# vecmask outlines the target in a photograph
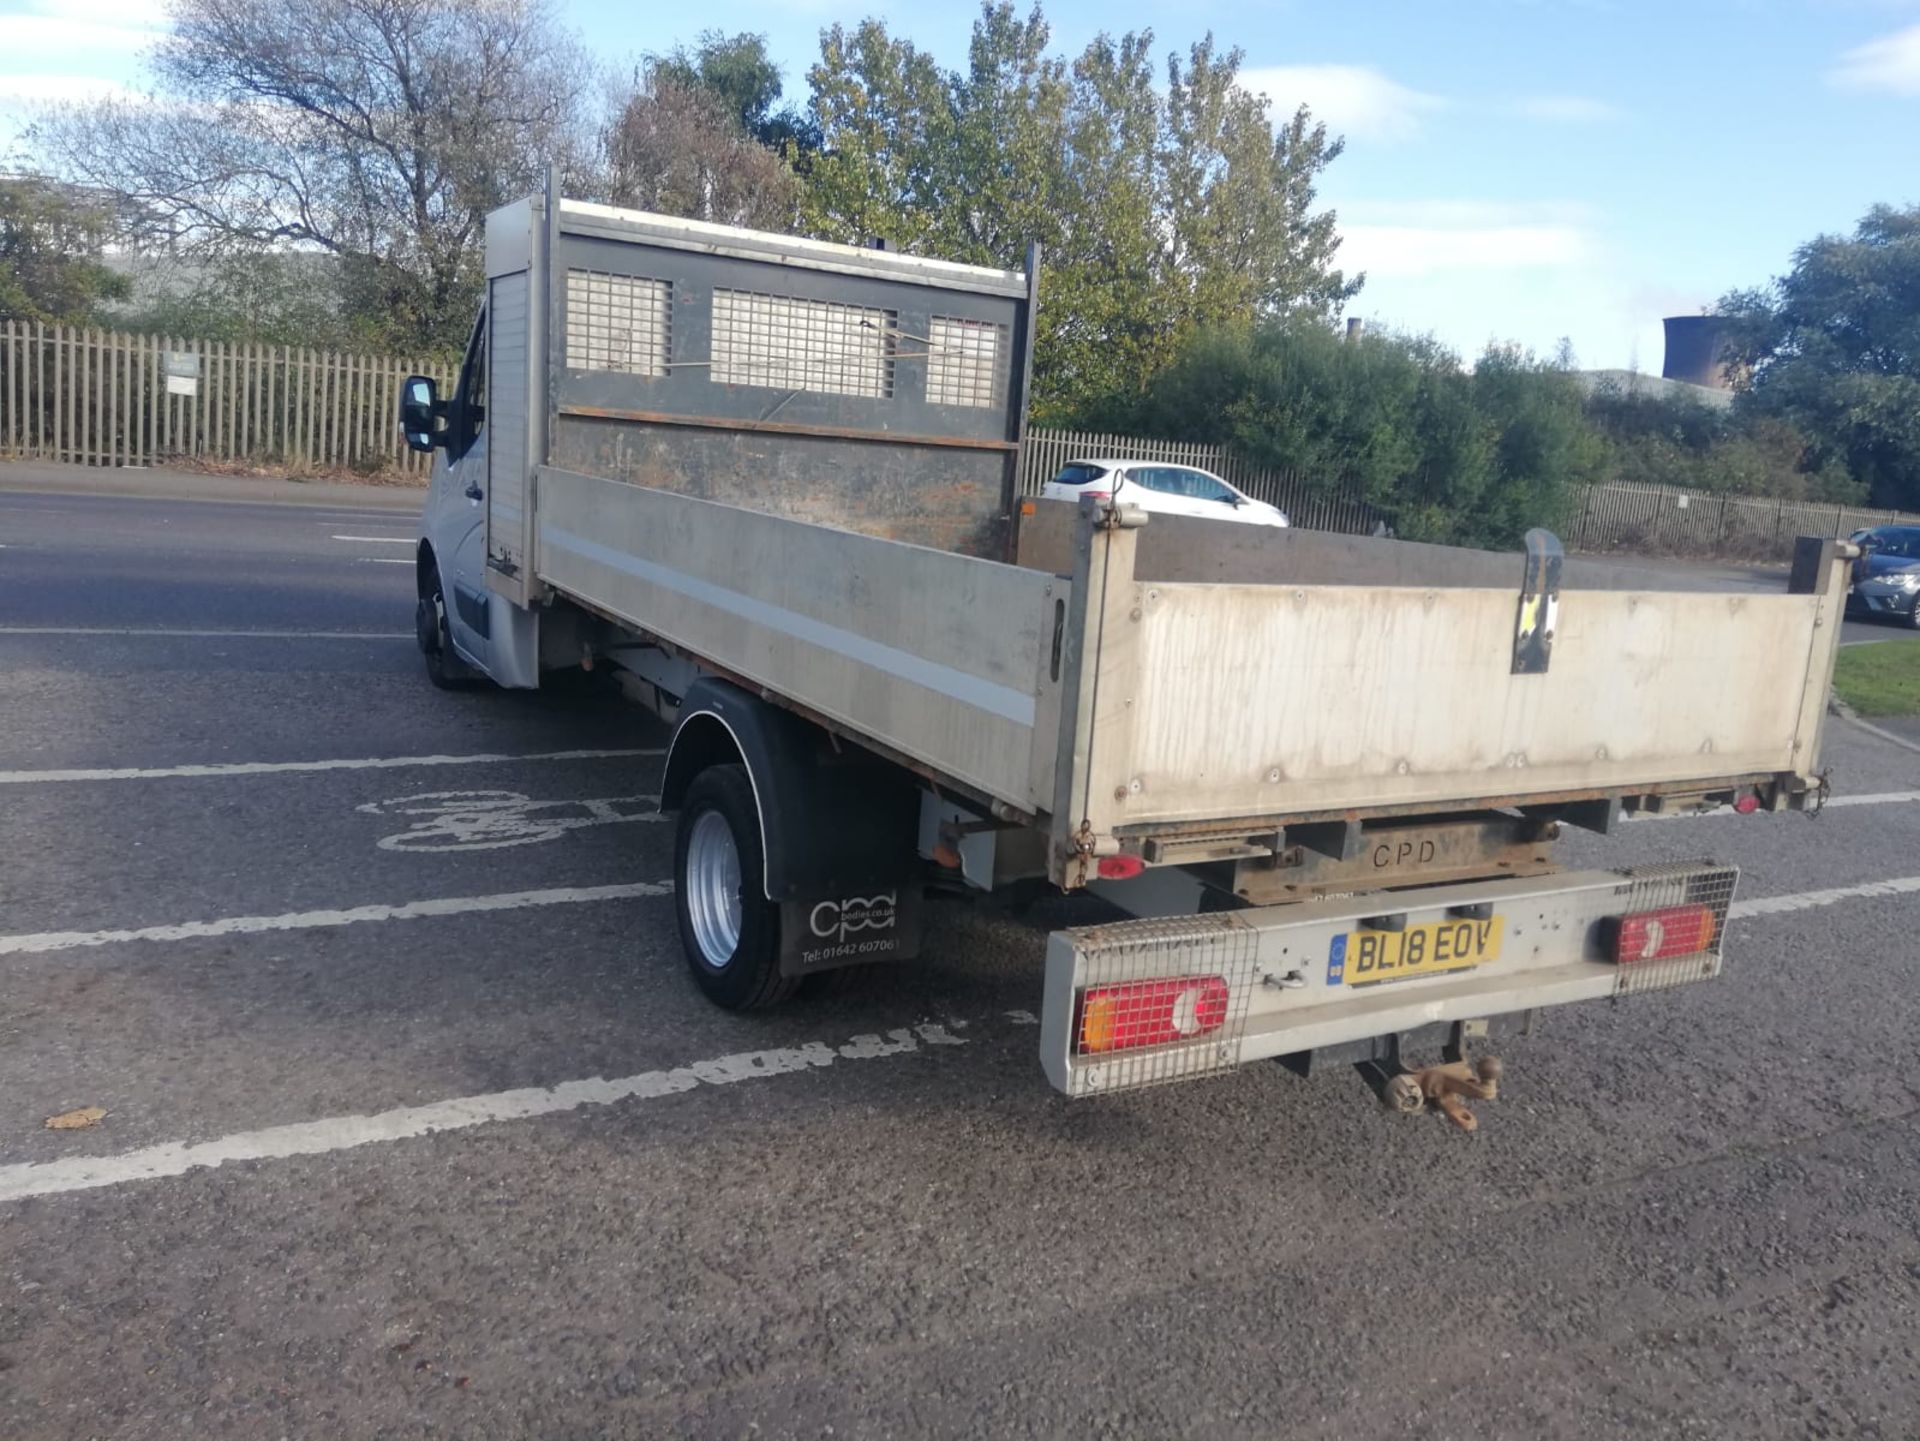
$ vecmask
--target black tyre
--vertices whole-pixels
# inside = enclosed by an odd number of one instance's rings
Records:
[[[442,689],[463,689],[471,687],[475,680],[474,672],[460,660],[453,649],[448,627],[446,603],[437,566],[430,562],[422,578],[416,613],[416,638],[424,659],[427,676],[433,685]]]
[[[683,949],[692,977],[708,999],[727,1009],[744,1010],[768,1007],[789,998],[798,980],[779,974],[779,908],[763,896],[763,856],[758,813],[751,782],[742,764],[710,767],[693,779],[679,813],[675,855],[676,912]]]

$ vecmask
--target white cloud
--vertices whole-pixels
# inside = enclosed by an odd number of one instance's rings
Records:
[[[149,42],[154,34],[140,27],[40,14],[11,13],[0,15],[0,48],[17,57],[22,52],[80,51],[106,48],[119,50],[136,48]]]
[[[163,35],[166,16],[159,4],[135,0],[130,3],[115,3],[111,0],[36,0],[26,11],[0,14],[0,51],[15,62],[59,54],[131,53],[152,44]]]
[[[1520,117],[1552,123],[1589,124],[1613,121],[1622,118],[1622,112],[1612,104],[1588,96],[1543,94],[1519,97],[1511,103],[1511,111]]]
[[[116,82],[97,76],[66,74],[0,74],[0,109],[112,98],[125,100],[142,98],[139,94]]]
[[[1582,228],[1592,225],[1597,217],[1593,207],[1585,202],[1558,200],[1536,201],[1503,201],[1444,199],[1395,200],[1347,200],[1329,197],[1342,222],[1358,225],[1452,229],[1482,229],[1549,226]]]
[[[1343,244],[1338,256],[1343,269],[1366,271],[1370,278],[1427,277],[1446,273],[1578,268],[1593,264],[1598,254],[1591,208],[1574,202],[1518,202],[1463,200],[1361,201],[1335,205]]]
[[[1508,226],[1477,228],[1354,225],[1342,227],[1341,268],[1364,271],[1370,276],[1426,276],[1449,271],[1569,267],[1587,264],[1593,256],[1590,239],[1584,232],[1569,226]]]
[[[1830,83],[1848,89],[1884,91],[1900,95],[1920,97],[1920,23],[1871,41],[1846,52],[1826,76]]]
[[[1258,67],[1242,71],[1239,84],[1249,92],[1267,95],[1276,118],[1288,116],[1303,102],[1317,120],[1324,121],[1330,131],[1358,140],[1393,142],[1417,137],[1427,117],[1451,104],[1445,97],[1422,92],[1400,84],[1373,67],[1335,64],[1314,65]]]
[[[168,22],[165,0],[30,0],[29,8],[38,13],[63,18],[149,28],[161,28]]]

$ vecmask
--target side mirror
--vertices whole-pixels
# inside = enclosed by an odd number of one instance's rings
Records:
[[[437,432],[437,421],[442,412],[435,382],[430,376],[412,375],[403,382],[400,409],[400,422],[407,444],[416,451],[429,452],[443,442],[444,437]]]

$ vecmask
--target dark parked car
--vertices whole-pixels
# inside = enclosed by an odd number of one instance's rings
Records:
[[[1848,599],[1848,613],[1857,616],[1881,616],[1900,619],[1920,629],[1920,527],[1889,525],[1857,531],[1849,539],[1862,548],[1863,554],[1854,567],[1855,580]]]

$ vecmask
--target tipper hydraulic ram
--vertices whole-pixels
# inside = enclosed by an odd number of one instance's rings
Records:
[[[1551,848],[1563,825],[1607,832],[1625,812],[1809,807],[1820,796],[1819,742],[1852,549],[1805,541],[1785,592],[1707,590],[1561,554],[1544,531],[1510,555],[1156,515],[1090,496],[1075,508],[1018,494],[1037,268],[993,270],[561,201],[550,192],[489,217],[487,297],[453,396],[410,379],[402,415],[411,443],[439,451],[418,554],[420,639],[434,680],[531,686],[552,669],[612,664],[675,726],[659,791],[676,818],[675,900],[690,976],[719,1005],[772,1005],[814,973],[917,955],[927,891],[1091,890],[1138,919],[1057,932],[1047,943],[1041,1058],[1055,1086],[1079,1096],[1220,1071],[1249,1060],[1360,1057],[1392,1074],[1403,1039],[1433,1034],[1455,1055],[1502,1018],[1718,975],[1735,873],[1711,864],[1635,872],[1559,872]],[[1428,1081],[1481,1095],[1492,1082],[1459,1066]]]

